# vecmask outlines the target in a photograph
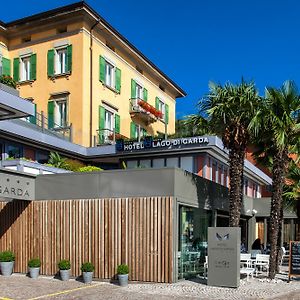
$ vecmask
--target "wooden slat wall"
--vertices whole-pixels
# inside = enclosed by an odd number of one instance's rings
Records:
[[[173,222],[172,209],[173,201],[171,197],[142,198],[66,200],[40,201],[31,202],[17,201],[6,203],[0,201],[0,251],[10,249],[16,253],[15,272],[27,273],[27,263],[30,258],[39,257],[42,261],[41,274],[54,275],[57,271],[57,264],[60,259],[70,259],[72,266],[72,275],[77,276],[81,274],[80,267],[83,261],[92,261],[95,266],[94,277],[99,278],[114,278],[116,271],[116,266],[121,263],[129,264],[130,271],[129,280],[160,282],[172,282],[173,264],[173,241],[172,232]]]

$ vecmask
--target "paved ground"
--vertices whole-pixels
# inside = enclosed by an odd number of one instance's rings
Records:
[[[183,281],[173,284],[145,284],[137,283],[131,284],[126,288],[122,288],[117,285],[104,282],[95,282],[86,285],[79,281],[73,280],[65,282],[53,278],[40,276],[37,280],[33,280],[25,275],[15,274],[10,277],[6,277],[0,276],[0,300],[17,299],[27,300],[32,299],[52,299],[67,300],[74,299],[78,300],[83,299],[87,299],[91,300],[98,299],[116,299],[120,300],[127,299],[139,300],[144,299],[160,299],[164,300],[177,299],[232,299],[270,299],[277,300],[279,299],[300,300],[300,280],[294,280],[288,284],[283,277],[271,282],[262,277],[251,279],[247,282],[246,279],[241,280],[240,288],[236,289],[210,287],[203,283],[203,279],[199,279],[195,281]]]

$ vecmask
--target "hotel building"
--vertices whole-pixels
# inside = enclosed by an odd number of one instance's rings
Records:
[[[20,92],[21,97],[28,99],[35,105],[35,117],[31,118],[31,122],[41,124],[53,131],[60,132],[71,136],[73,142],[85,146],[91,146],[110,143],[117,137],[135,138],[145,135],[170,134],[175,132],[175,108],[176,98],[186,96],[185,92],[134,46],[96,12],[84,2],[77,3],[7,23],[0,22],[0,72],[13,77],[17,83],[17,88]]]
[[[117,264],[128,263],[130,270],[130,280],[158,282],[174,282],[182,278],[189,278],[202,274],[207,248],[207,227],[212,226],[228,226],[228,189],[229,185],[228,154],[219,138],[214,136],[207,136],[170,139],[159,139],[150,137],[151,130],[174,132],[175,98],[185,94],[141,55],[139,63],[146,68],[143,74],[127,64],[121,65],[121,77],[128,92],[138,89],[131,79],[138,83],[137,74],[144,78],[145,88],[137,102],[146,100],[155,107],[155,96],[166,99],[169,108],[156,110],[165,114],[155,116],[155,111],[140,102],[144,110],[130,111],[132,100],[116,93],[98,80],[93,83],[93,95],[99,95],[93,101],[93,108],[99,109],[98,120],[92,127],[93,131],[97,129],[97,122],[101,123],[101,107],[116,109],[120,116],[120,135],[128,137],[133,117],[146,122],[147,137],[138,142],[136,133],[131,141],[117,140],[109,144],[104,140],[109,137],[102,134],[102,145],[89,147],[89,108],[89,100],[85,106],[82,99],[86,99],[76,82],[74,56],[79,47],[77,39],[89,44],[92,35],[88,35],[83,25],[90,20],[92,14],[99,19],[97,14],[83,2],[3,25],[3,36],[20,41],[20,28],[28,28],[27,34],[32,33],[30,41],[24,41],[36,56],[36,81],[20,82],[16,91],[0,83],[0,143],[1,147],[0,188],[0,251],[11,249],[16,253],[15,272],[27,273],[27,261],[34,256],[42,260],[41,274],[54,275],[57,271],[57,262],[61,259],[71,259],[73,277],[80,275],[80,264],[85,261],[92,261],[95,266],[95,277],[101,279],[115,278]],[[246,159],[244,171],[244,194],[240,225],[243,239],[248,246],[259,236],[266,247],[268,240],[268,224],[270,208],[270,198],[265,196],[272,182],[270,177]],[[55,47],[54,38],[58,34],[51,26],[61,28],[56,21],[78,25],[60,33],[64,42],[60,45],[73,46],[65,51],[72,55],[72,73],[48,78],[46,74],[47,60]],[[53,109],[53,126],[49,126],[49,108],[64,91],[68,92],[68,116],[74,118],[74,143],[56,127],[56,111],[63,113],[63,107]],[[51,151],[56,151],[65,157],[76,159],[86,164],[101,166],[105,171],[86,173],[75,173],[45,165]],[[300,224],[294,212],[285,211],[285,219],[283,241],[300,238]],[[3,47],[2,71],[8,72],[8,58],[13,62],[17,52],[20,56],[18,70],[23,74],[18,43],[10,45],[6,37],[7,49]],[[49,29],[49,39],[42,35],[37,43],[31,30],[33,22]],[[117,35],[115,43],[108,46],[100,38],[91,42],[105,49],[114,57],[118,50]],[[116,34],[102,19],[94,27],[101,26],[103,35],[109,27],[111,35]],[[43,56],[37,49],[44,48],[44,65],[39,63],[39,56]],[[37,117],[38,107],[48,116],[44,118]],[[156,85],[145,79],[151,73]],[[134,53],[129,52],[128,59],[137,59]],[[33,91],[37,91],[43,96],[34,98]],[[78,120],[71,114],[78,108]],[[100,70],[102,55],[97,52]],[[165,92],[158,85],[164,83]],[[74,102],[80,106],[71,108]],[[115,127],[112,134],[117,137]],[[126,72],[128,66],[128,76],[123,76]]]

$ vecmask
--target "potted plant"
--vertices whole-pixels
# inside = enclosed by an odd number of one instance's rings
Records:
[[[1,271],[3,276],[10,276],[12,273],[13,268],[15,259],[15,254],[11,251],[5,251],[0,253],[0,265]]]
[[[91,283],[92,281],[93,273],[94,269],[94,265],[90,262],[86,262],[82,264],[81,269],[83,275],[83,279],[84,283]]]
[[[71,264],[69,260],[62,260],[58,263],[58,267],[60,271],[60,276],[63,282],[64,281],[68,281],[70,276],[70,272]]]
[[[120,264],[122,265],[118,265],[117,270],[119,285],[123,287],[126,287],[128,284],[128,279],[129,269],[128,265],[124,264]]]
[[[41,264],[41,262],[39,258],[32,258],[34,259],[30,259],[28,263],[29,273],[31,278],[34,279],[38,278]]]

